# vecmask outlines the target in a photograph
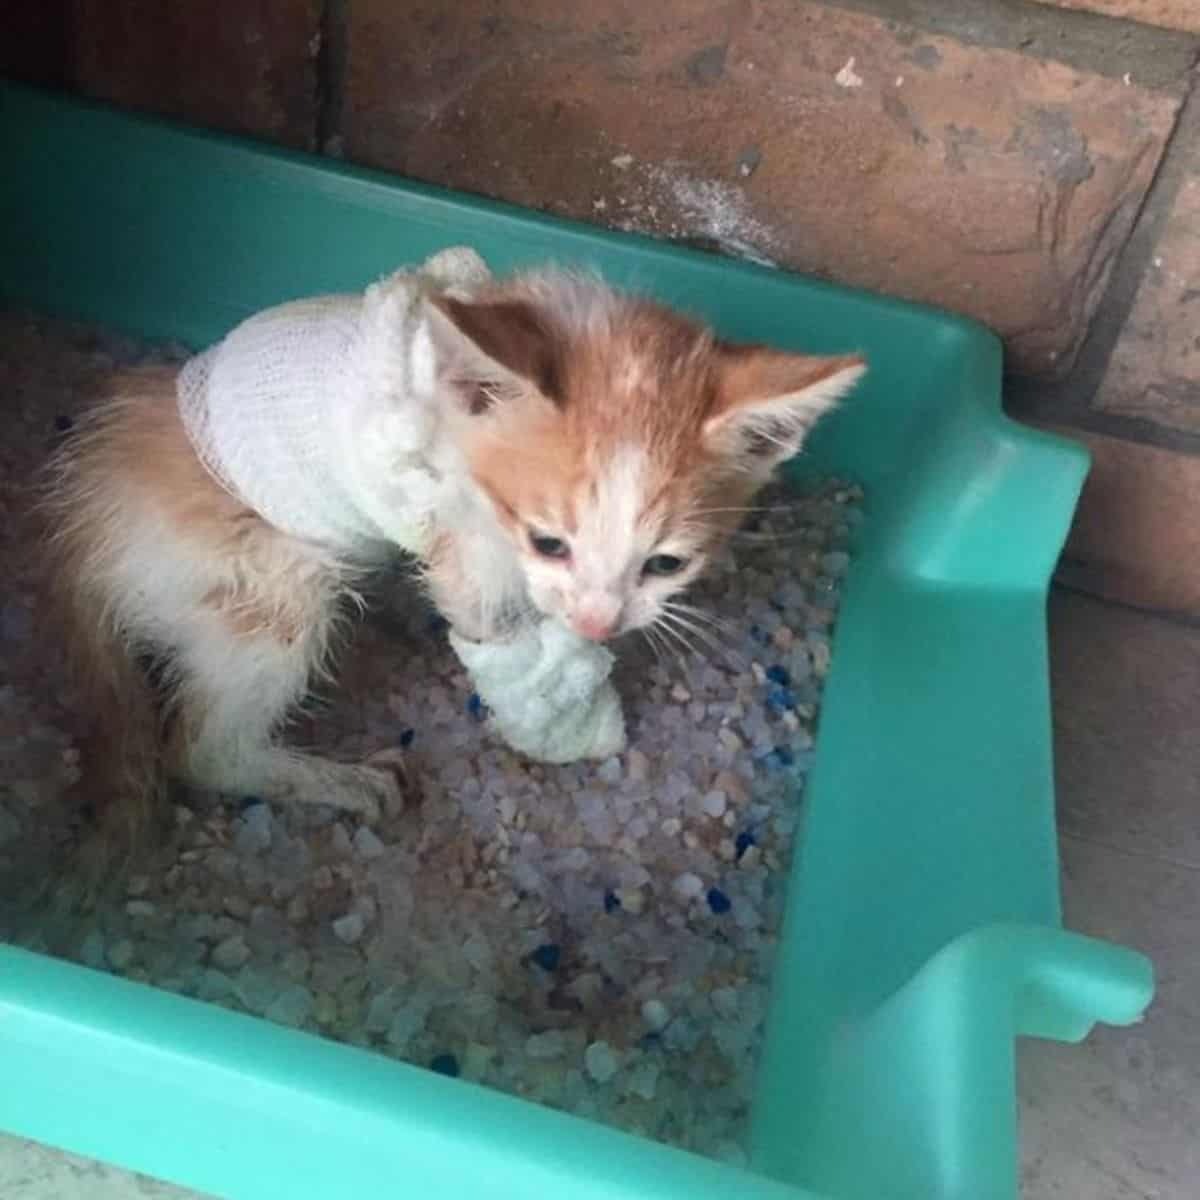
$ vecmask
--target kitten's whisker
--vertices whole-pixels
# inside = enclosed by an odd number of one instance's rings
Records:
[[[704,662],[708,662],[710,657],[706,651],[722,657],[726,657],[726,650],[706,631],[679,618],[678,614],[665,613],[662,628],[672,633],[683,645],[687,646],[689,653]]]
[[[704,622],[727,632],[732,632],[734,628],[731,622],[717,615],[708,609],[679,600],[669,600],[665,601],[663,606],[671,611],[676,611]]]
[[[661,655],[665,648],[665,642],[661,630],[658,626],[657,619],[640,629],[655,650],[656,654],[660,655],[660,661],[662,661]]]
[[[736,632],[732,624],[728,621],[702,608],[677,601],[667,601],[664,605],[665,610],[677,617],[683,618],[697,626],[711,631],[715,635],[719,635],[727,639],[732,639]]]
[[[750,506],[739,506],[717,507],[689,510],[688,516],[701,516],[717,514],[742,513],[750,513],[759,514],[790,511],[794,505],[781,505],[759,506],[752,505]]]
[[[667,668],[661,649],[658,643],[657,636],[652,626],[642,627],[639,632],[644,636],[646,643],[654,654],[655,660],[665,671]]]
[[[723,631],[710,629],[692,622],[679,614],[670,614],[669,619],[675,627],[703,646],[708,651],[727,660],[731,652],[731,648]]]
[[[690,681],[692,677],[692,669],[689,657],[698,653],[688,640],[678,631],[665,624],[659,626],[660,632],[664,634],[671,649],[681,676]]]
[[[738,542],[751,542],[773,544],[778,544],[801,539],[811,531],[807,528],[796,529],[772,533],[766,533],[755,530],[738,530],[729,535],[730,540]]]
[[[664,628],[674,628],[680,633],[698,642],[713,653],[725,654],[727,650],[711,632],[676,612],[667,612]],[[693,642],[692,647],[694,653],[699,653]]]
[[[691,644],[681,632],[670,625],[665,618],[667,614],[661,614],[655,624],[655,628],[664,636],[664,645],[668,647],[674,655],[681,672],[686,678],[690,678],[690,670],[683,654],[693,654],[697,653]]]
[[[718,623],[717,619],[705,614],[711,624],[710,628],[693,621],[690,617],[701,614],[682,613],[673,608],[663,608],[664,628],[676,627],[676,633],[685,633],[699,640],[717,657],[727,665],[737,670],[743,670],[745,666],[744,656],[717,636],[719,634],[726,638],[731,636],[729,629]]]

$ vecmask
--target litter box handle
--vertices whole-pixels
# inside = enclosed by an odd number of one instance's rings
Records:
[[[836,1196],[881,1196],[943,1200],[1016,1200],[1018,1156],[1016,1104],[1015,1037],[1022,1036],[1080,1042],[1098,1022],[1123,1026],[1140,1020],[1154,990],[1152,965],[1144,956],[1128,949],[1051,927],[994,923],[951,940],[862,1024],[855,1024],[837,1038],[822,1117],[808,1149],[804,1182]],[[847,1114],[855,1116],[853,1145],[846,1137]]]

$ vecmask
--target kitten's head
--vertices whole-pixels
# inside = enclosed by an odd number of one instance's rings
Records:
[[[515,549],[534,605],[586,637],[601,640],[656,622],[670,598],[694,580],[741,518],[754,493],[799,449],[809,430],[866,369],[858,357],[821,358],[723,342],[702,325],[647,301],[615,293],[594,279],[541,272],[497,285],[468,302],[443,296],[431,302],[429,314],[437,361],[470,469]]]

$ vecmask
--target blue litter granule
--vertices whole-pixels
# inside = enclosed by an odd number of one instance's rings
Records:
[[[401,748],[407,748],[411,746],[415,738],[415,730],[411,728],[406,728],[399,734],[399,744]]]
[[[457,1077],[460,1072],[458,1060],[453,1054],[445,1053],[434,1056],[429,1067],[436,1073],[451,1077]]]
[[[798,702],[795,694],[790,688],[783,686],[774,686],[769,690],[766,700],[767,707],[778,714],[795,708]]]
[[[763,760],[769,770],[781,770],[794,765],[795,758],[793,753],[787,746],[778,746],[766,754]]]
[[[767,679],[773,683],[785,688],[789,686],[791,682],[791,676],[787,669],[781,665],[778,664],[768,667],[765,673]]]
[[[731,901],[723,891],[716,887],[711,887],[707,893],[707,900],[710,910],[717,915],[727,913],[731,907]]]
[[[238,803],[239,811],[243,813],[255,806],[263,803],[262,798],[254,795],[248,795],[240,798]]]
[[[748,849],[757,844],[754,834],[748,830],[744,830],[738,834],[735,840],[735,851],[737,859],[741,859]]]
[[[471,693],[466,703],[466,707],[469,714],[477,720],[481,721],[485,719],[488,711],[486,706],[477,693]]]
[[[561,949],[558,944],[548,943],[535,948],[531,956],[532,961],[548,972],[554,972],[558,968],[561,957]]]
[[[619,898],[611,889],[604,892],[603,903],[605,912],[610,914],[620,909],[621,905]]]
[[[756,624],[750,627],[749,631],[749,635],[752,639],[760,644],[767,645],[770,641],[770,635],[758,625]]]

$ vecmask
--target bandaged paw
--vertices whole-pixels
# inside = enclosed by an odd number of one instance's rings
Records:
[[[438,283],[449,293],[465,297],[470,295],[472,289],[483,286],[491,280],[491,273],[481,256],[473,249],[463,246],[454,246],[439,251],[426,260],[421,269],[422,275]]]
[[[620,700],[609,678],[614,660],[607,648],[574,635],[559,622],[545,619],[502,642],[471,642],[451,632],[450,643],[470,676],[477,693],[491,711],[496,729],[512,748],[539,761],[558,763],[609,757],[625,748],[625,729]]]
[[[435,463],[444,416],[437,398],[437,364],[426,315],[427,297],[441,293],[467,298],[491,278],[484,260],[469,247],[451,247],[435,254],[423,265],[396,271],[359,293],[327,295],[287,302],[253,315],[183,366],[176,381],[180,416],[198,458],[225,489],[286,534],[327,546],[348,557],[377,560],[381,546],[394,543],[420,559],[429,549],[434,510],[442,500],[444,470]]]

